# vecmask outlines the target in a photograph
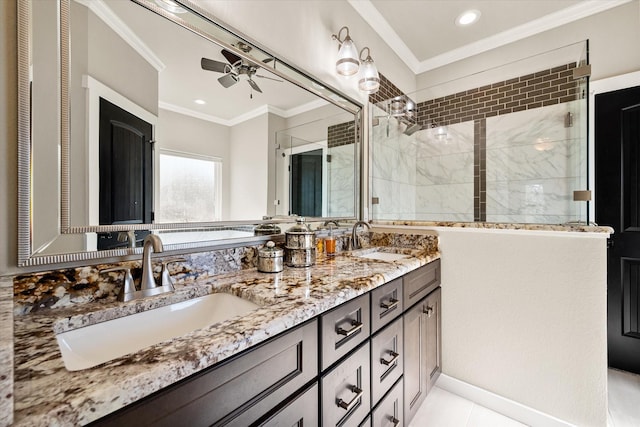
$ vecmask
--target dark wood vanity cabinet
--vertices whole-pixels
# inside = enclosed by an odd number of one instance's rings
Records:
[[[96,426],[122,426],[126,425],[145,426],[231,426],[246,427],[266,417],[265,425],[277,425],[278,418],[313,417],[313,411],[317,422],[317,391],[303,394],[305,401],[297,401],[297,391],[317,377],[318,369],[318,352],[317,321],[314,319],[251,350],[166,388],[96,422]],[[279,409],[279,405],[292,401],[293,407]],[[312,408],[303,403],[313,401]],[[267,417],[275,409],[278,413]],[[298,413],[300,407],[305,410]]]
[[[99,426],[145,425],[162,426],[311,426],[407,426],[441,371],[441,324],[440,261],[437,260],[341,305],[287,332],[128,406],[93,423]]]
[[[440,310],[441,304],[441,288],[437,288],[408,310],[404,316],[404,387],[405,409],[404,414],[405,422],[409,422],[413,417],[435,382],[441,371],[441,315]]]

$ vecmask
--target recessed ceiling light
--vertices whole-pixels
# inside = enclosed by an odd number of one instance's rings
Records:
[[[193,101],[195,102],[195,103],[199,105],[205,105],[206,103],[207,102],[201,99],[197,99]]]
[[[462,13],[457,17],[455,21],[456,25],[461,26],[467,26],[472,24],[478,21],[481,15],[481,12],[477,10],[469,10]]]

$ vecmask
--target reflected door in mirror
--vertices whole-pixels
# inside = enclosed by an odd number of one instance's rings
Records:
[[[100,99],[100,177],[99,212],[101,225],[116,224],[136,224],[151,223],[153,218],[152,205],[153,201],[152,144],[152,125],[104,99]]]
[[[323,167],[322,162],[322,149],[291,155],[291,210],[290,214],[303,216],[318,217],[322,216],[322,171]]]

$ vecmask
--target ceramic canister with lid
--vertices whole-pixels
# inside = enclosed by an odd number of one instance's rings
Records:
[[[282,249],[275,247],[275,243],[272,241],[268,241],[264,248],[263,248],[258,251],[258,261],[257,268],[259,272],[275,273],[283,271],[283,255],[284,251]]]
[[[309,230],[304,218],[298,218],[295,225],[285,232],[285,262],[288,266],[295,267],[307,267],[315,264],[316,246],[316,239],[315,232]]]

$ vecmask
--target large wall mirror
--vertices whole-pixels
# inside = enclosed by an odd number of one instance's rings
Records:
[[[279,56],[223,25],[191,1],[141,0],[73,0],[41,1],[19,0],[19,112],[19,264],[25,266],[121,256],[138,253],[141,240],[150,232],[160,233],[170,249],[194,248],[235,239],[252,240],[256,223],[290,221],[291,214],[317,218],[356,218],[358,214],[361,105],[281,60]]]

